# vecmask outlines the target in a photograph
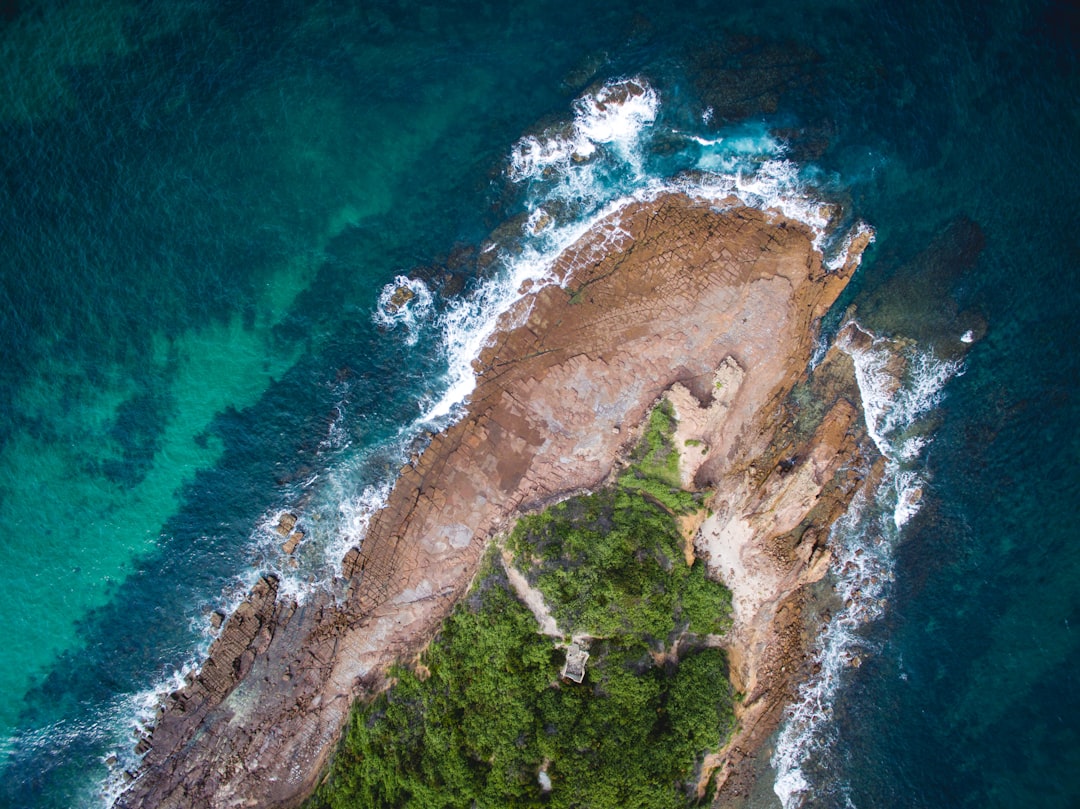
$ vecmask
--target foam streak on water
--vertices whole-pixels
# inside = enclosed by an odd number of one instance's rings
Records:
[[[928,350],[901,347],[882,339],[874,339],[870,345],[857,347],[843,333],[837,344],[853,358],[868,432],[887,462],[882,478],[875,491],[860,494],[833,527],[829,542],[833,554],[836,591],[845,606],[834,615],[819,641],[818,673],[804,684],[781,729],[771,764],[777,771],[774,790],[785,809],[801,808],[811,796],[823,805],[853,805],[831,759],[834,728],[832,721],[834,700],[850,667],[877,650],[864,636],[864,627],[882,616],[893,575],[895,553],[904,526],[918,511],[925,481],[918,467],[930,439],[913,433],[923,418],[940,403],[945,383],[963,370],[959,362],[940,361]]]

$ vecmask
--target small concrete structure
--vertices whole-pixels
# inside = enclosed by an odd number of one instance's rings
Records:
[[[562,677],[573,681],[577,683],[582,683],[585,671],[585,664],[590,655],[587,651],[575,643],[571,643],[566,652],[566,661],[561,673]]]

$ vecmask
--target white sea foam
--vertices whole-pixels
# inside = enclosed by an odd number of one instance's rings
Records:
[[[699,135],[689,134],[685,136],[702,147],[716,147],[725,143],[725,138],[721,137],[713,138],[706,138]]]
[[[371,519],[385,504],[395,479],[386,465],[382,465],[386,473],[378,482],[356,489],[356,477],[370,476],[360,471],[363,466],[371,464],[371,455],[363,455],[328,472],[321,487],[303,509],[293,509],[298,517],[297,528],[303,532],[303,539],[293,553],[287,555],[282,547],[287,539],[276,529],[284,510],[269,512],[257,525],[250,544],[257,563],[246,574],[237,578],[223,593],[217,608],[227,615],[232,613],[262,575],[269,573],[278,578],[278,596],[302,604],[315,593],[330,590],[341,570],[342,560],[351,548],[362,544]],[[400,434],[395,441],[377,448],[380,458],[395,458],[403,455],[408,442]],[[201,619],[197,619],[204,632],[210,632]]]
[[[348,448],[351,442],[347,426],[347,420],[348,410],[346,401],[343,396],[335,405],[332,411],[328,422],[326,435],[319,443],[319,452],[339,452]]]
[[[495,332],[500,316],[525,296],[522,291],[531,281],[531,288],[548,283],[552,280],[550,274],[553,258],[527,246],[523,252],[513,260],[503,260],[505,271],[497,277],[490,279],[452,306],[440,319],[444,349],[448,364],[443,393],[430,400],[422,403],[421,423],[437,424],[452,415],[457,405],[463,403],[476,387],[476,377],[473,363]]]
[[[867,235],[872,243],[874,239],[874,230],[866,223],[860,221],[845,235],[838,249],[829,257],[825,260],[824,265],[827,269],[835,271],[845,266],[848,261],[852,245],[855,239]],[[862,253],[855,258],[855,267],[861,263]]]
[[[536,207],[528,216],[525,227],[526,231],[537,234],[549,227],[552,222],[552,218],[543,207]],[[498,248],[494,243],[487,248],[490,250]]]
[[[148,688],[138,692],[119,695],[114,698],[99,726],[101,736],[110,737],[111,749],[101,758],[108,770],[108,775],[98,789],[98,793],[94,798],[102,807],[110,807],[130,784],[128,773],[137,774],[142,757],[135,753],[132,739],[148,736],[156,720],[157,713],[167,697],[184,686],[197,670],[204,650],[199,650],[189,661]],[[57,737],[55,730],[50,730],[49,743],[55,745]],[[84,739],[87,735],[84,730],[80,734]]]
[[[389,439],[347,455],[339,452],[349,445],[343,401],[320,449],[338,452],[334,467],[291,494],[306,496],[299,517],[306,538],[292,557],[280,551],[284,538],[276,530],[281,510],[270,510],[252,532],[252,547],[258,566],[226,588],[218,607],[230,613],[264,571],[278,575],[281,594],[302,601],[317,589],[333,589],[346,551],[362,543],[373,515],[386,503],[398,470],[424,432],[447,427],[462,411],[477,382],[474,362],[511,311],[526,315],[527,309],[518,305],[532,290],[564,280],[556,275],[558,256],[592,230],[595,236],[579,258],[587,262],[624,245],[630,239],[618,216],[630,204],[652,201],[667,193],[680,193],[722,209],[744,204],[807,225],[819,250],[839,219],[837,207],[821,200],[794,162],[784,159],[784,145],[762,129],[681,134],[689,153],[674,176],[650,165],[650,145],[658,133],[669,139],[675,132],[662,130],[660,94],[644,77],[615,79],[582,95],[572,106],[572,117],[564,124],[522,137],[510,150],[505,176],[524,193],[525,222],[513,244],[491,242],[481,252],[494,259],[489,276],[438,314],[432,291],[421,281],[401,274],[381,291],[373,318],[380,327],[403,334],[406,345],[416,345],[420,336],[439,342],[447,369],[433,392],[419,401],[418,416]],[[200,623],[204,646],[197,656],[200,660],[213,635]],[[391,301],[402,287],[411,293],[407,300]],[[703,126],[712,122],[711,109],[700,114]],[[169,693],[173,682],[152,692]],[[793,769],[788,777],[802,777]]]
[[[898,530],[908,523],[920,510],[924,480],[916,473],[909,470],[898,470],[894,477],[893,484],[895,491],[895,506],[893,512],[893,521]]]
[[[406,345],[415,345],[419,337],[422,325],[431,316],[433,303],[432,293],[426,284],[420,279],[397,275],[392,283],[385,285],[379,296],[373,319],[375,323],[388,329],[404,327]]]
[[[227,615],[231,615],[263,575],[271,574],[278,579],[278,597],[293,599],[300,605],[319,587],[318,576],[313,580],[312,571],[307,568],[302,569],[294,556],[286,555],[281,548],[288,538],[277,530],[281,519],[290,510],[280,508],[267,513],[258,523],[251,539],[250,546],[254,564],[244,573],[236,577],[224,591],[217,609]],[[311,530],[301,512],[296,527],[305,534],[301,547],[311,538],[307,535]]]
[[[539,245],[526,245],[519,255],[502,257],[507,273],[484,284],[449,310],[441,320],[448,363],[447,384],[443,393],[424,408],[420,421],[426,424],[435,424],[451,416],[457,406],[465,402],[476,386],[476,371],[473,364],[498,328],[501,317],[529,293],[558,280],[553,274],[554,265],[560,253],[587,233],[601,220],[626,203],[620,200],[584,222],[557,228]],[[614,230],[605,244],[612,247],[625,232]]]
[[[834,220],[836,212],[835,206],[816,198],[813,191],[805,186],[799,175],[798,167],[791,161],[780,159],[770,159],[736,169],[733,173],[709,173],[692,178],[679,178],[661,185],[657,192],[680,191],[693,198],[720,203],[735,203],[767,212],[779,214],[788,219],[806,225],[814,235],[814,247],[820,250]]]
[[[918,467],[930,439],[922,435],[912,435],[913,428],[940,403],[944,385],[962,370],[961,363],[941,361],[928,350],[902,347],[864,332],[857,348],[851,339],[837,344],[853,358],[868,432],[887,461],[882,479],[874,492],[858,494],[845,515],[835,523],[829,538],[838,593],[844,605],[832,618],[819,641],[818,673],[801,686],[797,700],[788,710],[771,762],[777,773],[773,788],[785,809],[801,807],[809,794],[852,805],[841,783],[821,783],[820,772],[836,769],[828,764],[833,741],[833,701],[850,667],[861,663],[861,657],[877,651],[864,635],[863,628],[883,615],[888,588],[893,579],[894,557],[904,527],[919,510],[926,481]]]
[[[530,135],[519,140],[512,151],[508,172],[511,179],[518,182],[538,178],[554,169],[566,169],[574,162],[584,162],[595,155],[599,147],[607,146],[631,161],[635,161],[641,130],[655,121],[659,107],[659,98],[655,90],[643,79],[631,78],[606,83],[595,91],[584,94],[574,102],[574,115],[571,124],[537,135]]]
[[[324,559],[329,566],[339,566],[346,553],[354,546],[360,544],[367,531],[371,519],[385,504],[392,488],[392,481],[388,479],[377,484],[366,486],[358,495],[342,500],[338,506],[339,518],[333,538],[324,545]]]
[[[895,348],[887,341],[876,338],[870,347],[862,349],[847,348],[854,362],[856,378],[863,396],[864,415],[869,433],[883,456],[909,461],[913,450],[917,453],[922,447],[920,443],[909,444],[907,432],[919,417],[939,404],[945,383],[954,376],[962,372],[962,362],[940,360],[930,351],[906,350],[902,359],[907,368],[905,379],[901,379],[889,368],[894,361]]]

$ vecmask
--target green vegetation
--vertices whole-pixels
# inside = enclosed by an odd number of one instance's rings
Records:
[[[703,753],[720,746],[733,726],[732,697],[724,654],[703,644],[702,635],[724,631],[730,622],[730,592],[707,578],[701,564],[686,565],[674,511],[694,502],[675,497],[667,477],[678,461],[670,439],[674,419],[656,409],[631,467],[615,487],[568,500],[540,514],[521,519],[508,543],[524,573],[541,589],[562,630],[591,635],[590,656],[581,685],[559,680],[565,652],[539,632],[534,616],[515,598],[494,553],[467,599],[457,606],[415,669],[396,668],[393,688],[366,704],[357,706],[326,780],[308,803],[309,809],[404,807],[411,809],[531,807],[675,809],[694,805],[693,791]],[[541,770],[550,781],[550,792],[541,785]]]
[[[685,439],[685,446],[689,448],[700,448],[701,455],[706,455],[708,452],[708,447],[704,443],[704,442],[698,439]]]
[[[642,477],[651,477],[663,481],[676,488],[680,486],[678,463],[678,452],[672,441],[676,426],[673,405],[666,399],[662,399],[650,414],[643,437],[632,454],[633,470]]]
[[[397,684],[371,703],[355,709],[328,778],[308,804],[309,808],[400,807],[423,809],[479,807],[569,807],[673,809],[695,805],[689,793],[702,752],[718,747],[731,729],[731,699],[723,652],[706,647],[684,657],[678,665],[656,666],[646,647],[617,640],[596,642],[581,686],[558,681],[563,654],[547,638],[536,634],[533,615],[513,597],[497,574],[491,573],[449,619],[417,671],[397,670]],[[544,764],[553,789],[545,796],[538,777]]]
[[[730,592],[706,579],[700,562],[689,568],[682,554],[682,538],[672,515],[651,497],[643,497],[643,488],[618,487],[566,500],[541,514],[521,518],[507,545],[515,554],[515,562],[532,584],[540,589],[562,631],[599,637],[627,636],[661,649],[687,628],[699,634],[724,632],[730,611]]]
[[[668,400],[662,399],[651,413],[642,439],[633,452],[629,469],[619,477],[618,484],[620,488],[639,492],[674,513],[689,513],[697,508],[697,501],[693,494],[682,489],[679,473],[679,457],[673,441],[676,424],[673,408]]]

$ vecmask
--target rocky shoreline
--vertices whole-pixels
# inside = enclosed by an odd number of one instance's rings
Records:
[[[338,602],[328,593],[298,605],[277,595],[276,581],[266,577],[225,623],[200,672],[167,700],[151,735],[141,743],[143,766],[116,805],[123,807],[285,807],[299,804],[315,784],[356,698],[380,689],[387,666],[422,649],[471,581],[488,540],[522,512],[604,481],[657,397],[669,395],[680,419],[679,440],[699,454],[685,484],[705,492],[710,511],[696,535],[695,548],[735,593],[735,624],[729,641],[733,679],[743,694],[739,731],[726,750],[709,762],[721,780],[720,801],[735,801],[745,790],[749,759],[773,729],[809,662],[802,612],[809,586],[828,569],[827,530],[872,471],[850,361],[833,351],[810,380],[805,377],[819,320],[844,288],[870,236],[862,234],[851,244],[845,267],[826,273],[810,232],[796,222],[738,206],[724,212],[676,194],[618,210],[558,258],[556,268],[564,285],[544,287],[505,316],[498,336],[477,361],[478,383],[464,418],[434,437],[423,453],[403,468],[385,507],[373,518],[362,546],[350,550],[342,566],[349,594]],[[817,404],[811,409],[794,405],[795,387]],[[608,236],[615,230],[627,234],[613,247]]]

